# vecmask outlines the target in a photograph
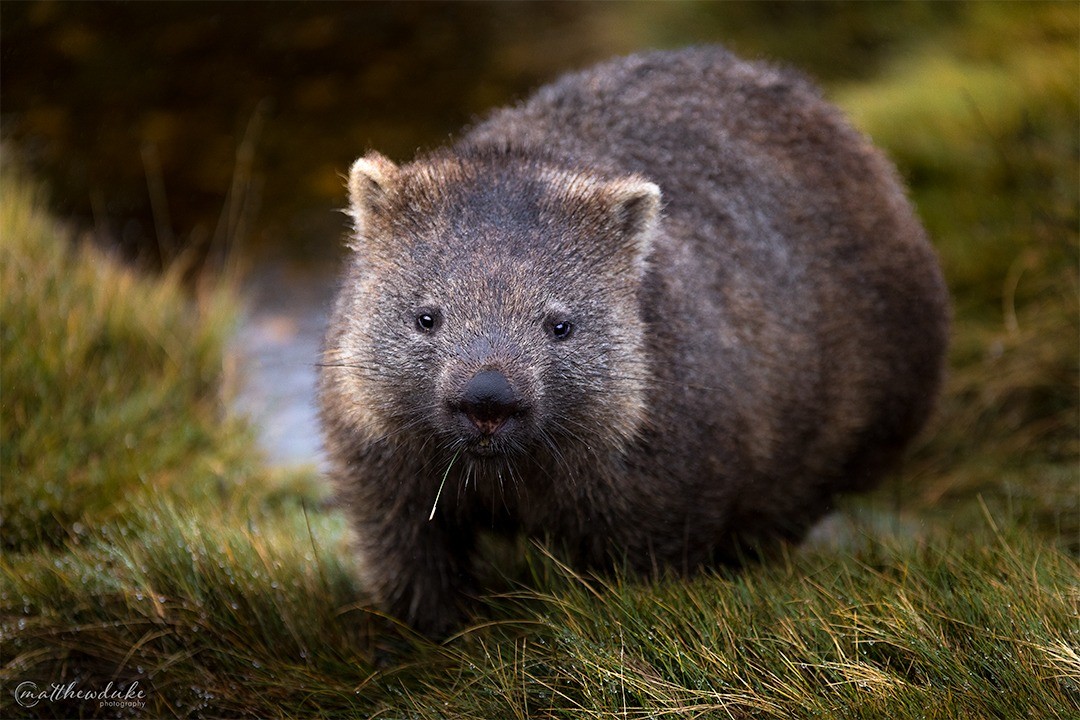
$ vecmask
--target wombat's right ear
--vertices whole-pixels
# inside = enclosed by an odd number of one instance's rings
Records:
[[[366,219],[375,207],[379,205],[391,192],[397,176],[398,168],[391,160],[376,152],[371,152],[354,162],[350,169],[348,180],[349,202],[349,214],[353,220],[355,232],[360,235],[367,224]]]
[[[639,176],[633,176],[610,182],[605,189],[611,201],[611,210],[622,242],[623,256],[627,260],[639,278],[645,273],[646,260],[652,249],[652,241],[658,220],[661,202],[661,191],[657,185]]]

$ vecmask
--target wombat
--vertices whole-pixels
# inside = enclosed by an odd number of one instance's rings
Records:
[[[471,559],[478,530],[497,530],[545,538],[575,567],[599,570],[614,563],[642,573],[685,572],[755,556],[779,541],[798,541],[840,493],[872,487],[928,418],[940,387],[949,320],[947,294],[938,263],[891,164],[798,74],[707,47],[629,56],[560,78],[517,106],[496,111],[452,144],[400,166],[374,152],[354,162],[348,180],[352,251],[329,326],[319,378],[321,417],[333,480],[353,525],[363,584],[378,605],[428,635],[439,636],[460,625],[463,600],[476,591]]]

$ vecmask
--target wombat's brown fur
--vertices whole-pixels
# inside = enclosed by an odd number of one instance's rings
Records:
[[[835,493],[871,487],[925,421],[939,389],[948,324],[947,297],[937,261],[889,163],[798,75],[736,58],[718,47],[635,55],[563,77],[519,106],[497,111],[453,145],[400,167],[374,153],[355,162],[349,180],[354,250],[329,328],[320,383],[322,421],[334,479],[354,524],[364,583],[378,604],[426,633],[443,634],[459,622],[460,600],[471,591],[470,556],[477,530],[495,528],[548,537],[580,567],[623,561],[644,573],[660,567],[688,572],[782,539],[797,540],[828,508]]]

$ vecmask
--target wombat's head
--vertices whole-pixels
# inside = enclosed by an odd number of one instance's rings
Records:
[[[564,170],[518,152],[432,156],[401,167],[374,153],[356,161],[349,176],[352,258],[325,361],[336,406],[347,408],[348,422],[370,439],[406,437],[478,459],[509,460],[518,455],[548,452],[558,458],[574,446],[595,452],[625,443],[642,426],[648,371],[639,298],[659,209],[659,188],[640,177],[607,178]]]

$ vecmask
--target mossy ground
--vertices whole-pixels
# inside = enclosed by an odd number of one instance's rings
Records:
[[[224,409],[222,378],[230,376],[225,346],[236,312],[227,290],[184,291],[177,276],[143,279],[94,249],[74,245],[5,157],[1,189],[0,445],[2,716],[443,717],[991,718],[1080,717],[1080,371],[1078,15],[1076,5],[1038,5],[1022,14],[989,3],[976,12],[977,32],[930,39],[861,85],[832,88],[832,95],[898,162],[941,255],[956,304],[950,378],[937,418],[896,475],[875,495],[846,500],[831,534],[774,562],[737,573],[655,581],[577,577],[536,547],[526,549],[529,581],[517,592],[489,599],[477,626],[442,645],[432,645],[363,607],[343,548],[344,522],[322,503],[321,485],[311,471],[269,470],[260,459],[247,426]],[[136,680],[146,692],[145,707],[126,710],[73,700],[18,705],[13,692],[20,683],[76,683],[86,689]]]

